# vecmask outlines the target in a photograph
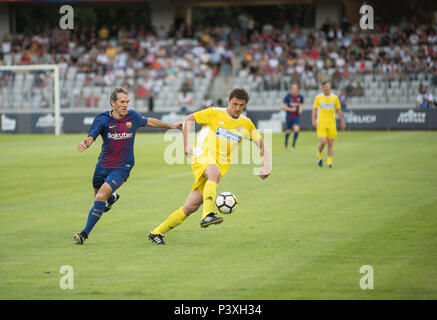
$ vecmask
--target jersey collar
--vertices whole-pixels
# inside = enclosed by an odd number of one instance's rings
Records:
[[[112,108],[109,112],[109,116],[113,119],[118,122],[121,122],[125,120],[127,116],[127,115],[122,118],[118,119],[113,116],[113,111]]]
[[[239,120],[241,117],[241,113],[240,116],[237,118],[236,119],[229,115],[227,111],[227,107],[225,110],[226,115],[231,119],[234,120]]]

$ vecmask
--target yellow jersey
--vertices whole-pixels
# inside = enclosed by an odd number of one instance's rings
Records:
[[[231,163],[232,158],[235,151],[243,139],[248,139],[254,142],[262,138],[250,119],[241,114],[237,120],[228,115],[226,108],[211,107],[207,109],[193,113],[196,122],[203,125],[197,137],[197,140],[193,152],[193,159],[195,163],[207,165],[212,164],[217,164],[224,175]]]
[[[337,95],[331,94],[328,96],[323,95],[325,94],[320,94],[315,97],[314,104],[314,108],[318,110],[317,117],[317,126],[331,126],[336,127],[335,112],[336,109],[340,109],[341,105],[339,99]]]

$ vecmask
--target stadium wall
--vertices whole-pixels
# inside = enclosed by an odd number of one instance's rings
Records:
[[[437,109],[420,110],[414,109],[383,109],[379,110],[371,109],[362,109],[358,110],[349,110],[343,112],[347,128],[350,130],[437,130]],[[55,118],[53,113],[5,113],[1,114],[0,121],[1,133],[54,133]],[[92,123],[94,118],[98,113],[87,112],[71,113],[65,112],[61,114],[62,133],[73,133],[88,132]],[[271,129],[275,132],[281,132],[284,127],[284,123],[285,115],[284,111],[275,112],[267,111],[251,111],[246,114],[260,130]],[[151,112],[142,114],[149,117],[153,117],[169,123],[181,121],[186,114],[182,113],[168,112]],[[311,111],[307,110],[302,113],[300,124],[303,130],[311,130]],[[140,131],[151,132],[158,132],[164,130],[147,127],[139,129]]]

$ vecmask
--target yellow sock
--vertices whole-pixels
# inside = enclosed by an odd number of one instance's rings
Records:
[[[154,234],[163,234],[174,228],[182,223],[187,217],[183,211],[181,206],[180,208],[175,211],[160,225],[151,232]]]
[[[324,156],[322,154],[319,150],[317,153],[317,158],[320,159]]]
[[[214,211],[214,207],[216,195],[217,183],[213,181],[209,180],[205,183],[205,185],[203,191],[203,204],[202,219],[204,218],[210,213]]]
[[[332,165],[333,163],[333,157],[329,157],[328,155],[327,159],[327,163],[328,165]]]

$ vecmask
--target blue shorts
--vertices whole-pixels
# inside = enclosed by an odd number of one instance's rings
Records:
[[[95,189],[99,189],[106,181],[111,187],[113,192],[117,189],[128,179],[131,169],[120,169],[104,168],[98,163],[95,169],[92,182]]]
[[[299,125],[299,117],[298,117],[294,119],[288,118],[286,118],[286,125],[287,129],[292,129],[294,125]]]

